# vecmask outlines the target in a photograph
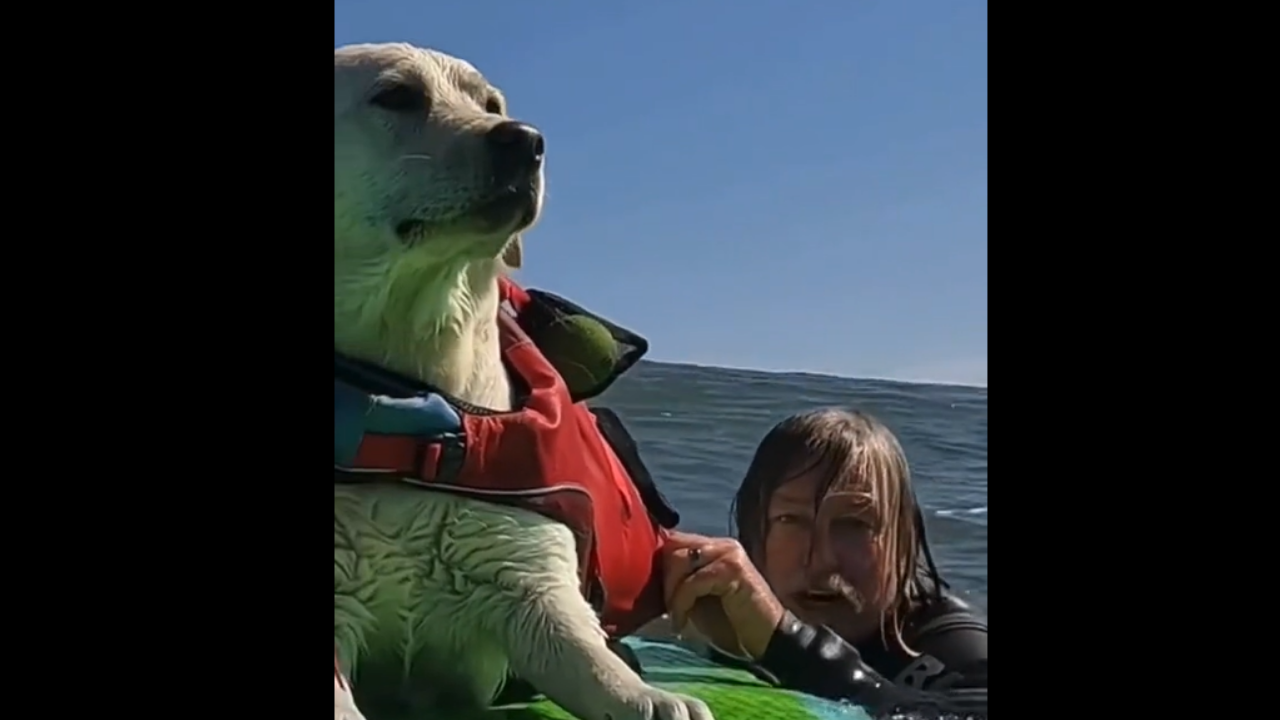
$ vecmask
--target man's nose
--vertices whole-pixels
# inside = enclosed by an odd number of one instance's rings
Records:
[[[816,573],[828,573],[836,568],[838,564],[838,557],[833,544],[828,524],[819,524],[814,527],[811,538],[808,561],[809,568]]]

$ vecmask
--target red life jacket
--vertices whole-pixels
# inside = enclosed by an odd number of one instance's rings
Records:
[[[460,432],[443,432],[430,436],[366,432],[360,440],[354,461],[336,469],[367,477],[371,471],[428,488],[526,508],[566,524],[576,535],[584,593],[597,609],[607,632],[616,637],[628,634],[664,612],[659,554],[666,532],[653,515],[675,517],[665,505],[652,515],[649,506],[662,501],[617,416],[574,402],[560,375],[517,322],[531,295],[506,279],[501,282],[503,298],[515,312],[499,311],[501,354],[516,386],[525,391],[519,409],[496,414],[438,394],[458,414]]]

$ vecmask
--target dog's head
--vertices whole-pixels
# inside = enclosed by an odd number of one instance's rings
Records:
[[[441,53],[402,44],[348,46],[335,51],[335,242],[341,250],[388,255],[417,255],[427,262],[468,261],[500,257],[515,234],[532,225],[540,214],[543,192],[543,137],[534,127],[509,119],[504,97],[471,64]],[[518,264],[515,250],[506,259]]]
[[[520,232],[531,226],[539,216],[543,197],[543,138],[536,128],[509,118],[504,97],[472,65],[448,55],[403,44],[349,46],[335,50],[334,120],[335,124],[335,318],[341,326],[344,303],[347,318],[383,314],[393,305],[422,305],[424,297],[405,298],[407,285],[415,295],[439,290],[448,294],[475,274],[472,265],[489,269],[521,265]],[[379,311],[368,305],[377,299]]]

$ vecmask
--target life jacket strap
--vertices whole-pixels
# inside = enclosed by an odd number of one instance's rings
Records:
[[[461,469],[465,458],[465,441],[461,435],[448,436],[438,439],[415,438],[410,436],[366,434],[361,443],[353,465],[357,469],[349,471],[358,474],[386,474],[408,479],[434,483],[451,481]]]
[[[527,291],[522,288],[506,277],[500,277],[498,282],[500,302],[510,305],[514,315],[518,317],[523,309],[531,300],[530,296]]]

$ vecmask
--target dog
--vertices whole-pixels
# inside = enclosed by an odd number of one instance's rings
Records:
[[[510,119],[503,94],[469,63],[442,53],[402,44],[353,45],[335,50],[335,351],[424,382],[474,406],[510,412],[516,400],[499,349],[499,279],[522,264],[522,236],[540,217],[544,193],[544,138],[532,126]],[[335,662],[335,719],[356,720],[362,709],[377,720],[373,707],[354,703],[364,676],[394,677],[403,706],[385,714],[436,703],[452,693],[477,708],[489,704],[512,673],[582,720],[714,720],[705,703],[647,685],[609,646],[598,617],[580,589],[575,538],[567,526],[532,511],[392,482],[335,484],[335,643],[361,648],[354,692]]]

